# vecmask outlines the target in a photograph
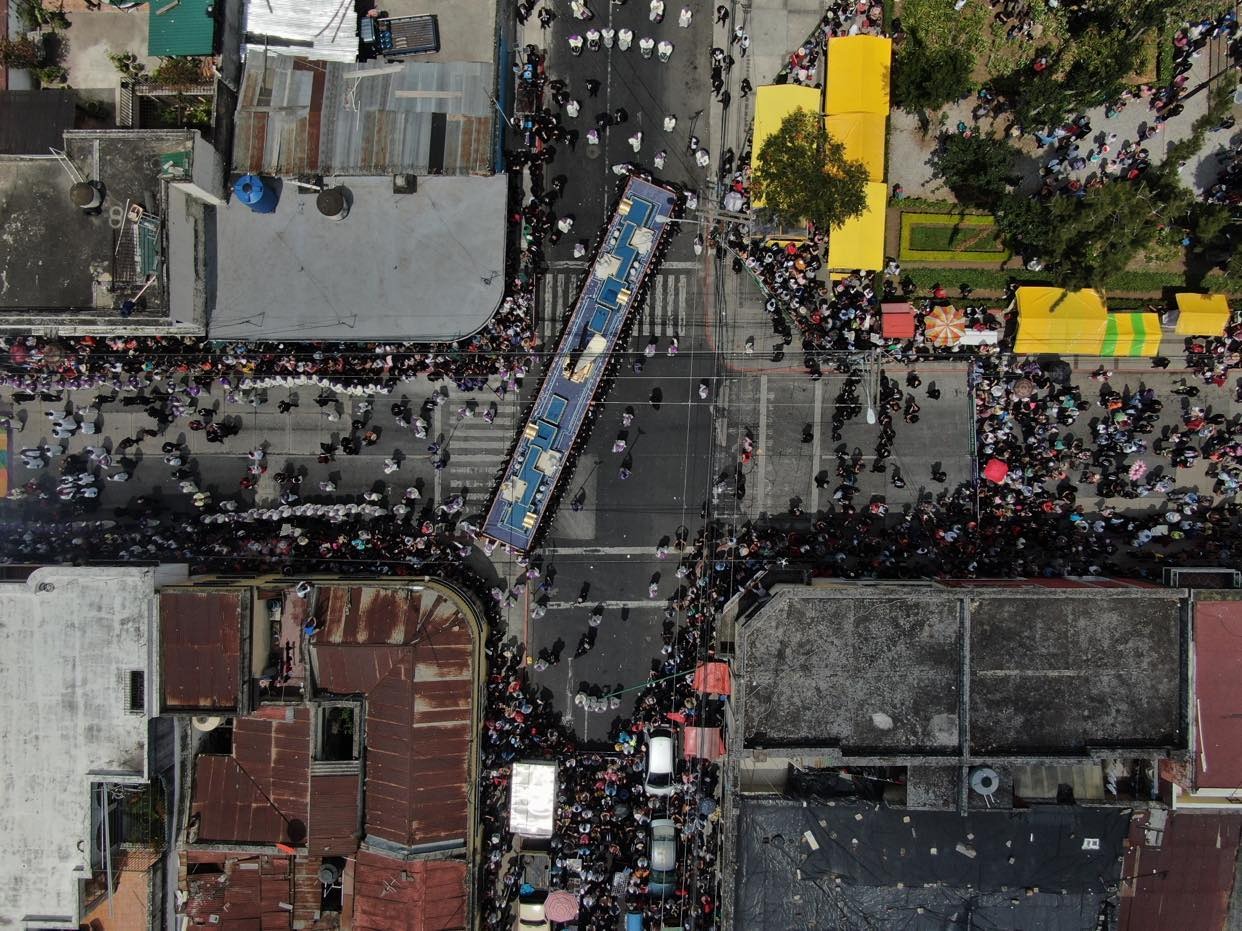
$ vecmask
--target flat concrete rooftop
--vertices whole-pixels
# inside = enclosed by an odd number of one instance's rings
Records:
[[[133,256],[136,247],[129,224],[124,229],[127,238],[120,243],[114,221],[127,204],[138,204],[157,218],[161,211],[160,182],[163,158],[192,148],[191,134],[155,132],[146,135],[124,131],[66,132],[63,144],[75,171],[103,186],[104,200],[101,210],[91,216],[70,202],[69,192],[74,181],[67,166],[53,157],[0,156],[0,296],[0,316],[25,318],[35,326],[70,316],[104,318],[115,317],[119,303],[138,289],[118,285],[125,276],[138,276]],[[143,293],[143,306],[133,319],[137,323],[167,318],[166,299],[160,279]],[[151,249],[162,249],[158,234]]]
[[[6,666],[0,693],[0,730],[5,736],[7,753],[0,774],[0,834],[4,843],[0,876],[0,927],[23,926],[22,918],[37,916],[46,919],[37,926],[78,926],[78,881],[90,878],[92,855],[92,782],[143,782],[147,775],[148,722],[151,715],[153,628],[155,621],[155,570],[148,568],[38,568],[25,582],[0,584],[0,647]],[[131,693],[130,672],[142,672],[146,688]],[[143,703],[131,710],[133,697]]]
[[[316,193],[285,182],[275,213],[255,214],[235,199],[215,210],[215,301],[207,332],[214,338],[450,341],[473,334],[491,318],[503,297],[507,178],[501,177],[420,177],[416,194],[393,194],[391,177],[350,177],[328,181],[345,185],[353,201],[349,215],[340,221],[321,216],[316,207]]]
[[[1163,749],[1185,747],[1184,707],[1187,684],[1182,605],[1178,593],[1170,590],[1012,591],[841,585],[821,588],[779,586],[769,602],[738,627],[737,710],[745,749],[832,749],[851,756],[905,757],[971,754],[984,757],[1081,755],[1093,748]]]

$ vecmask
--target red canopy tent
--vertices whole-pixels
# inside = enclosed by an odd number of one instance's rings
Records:
[[[909,339],[915,336],[915,317],[914,310],[911,304],[907,302],[881,304],[881,333],[883,337],[888,338]]]
[[[721,728],[705,728],[686,726],[684,730],[683,748],[685,758],[699,758],[715,760],[723,756],[725,751]]]
[[[699,692],[726,696],[731,695],[731,676],[730,669],[727,663],[720,661],[712,661],[699,664],[695,670],[693,684],[695,692]]]

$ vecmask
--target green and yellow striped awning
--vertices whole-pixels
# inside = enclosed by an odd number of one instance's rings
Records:
[[[1158,355],[1162,337],[1159,316],[1153,313],[1135,312],[1109,312],[1106,322],[1105,336],[1100,352],[1101,356],[1132,357],[1153,357]]]

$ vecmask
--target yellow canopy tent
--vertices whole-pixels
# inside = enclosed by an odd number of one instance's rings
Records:
[[[1022,287],[1017,290],[1018,329],[1014,347],[1016,353],[1030,354],[1051,353],[1060,354],[1099,355],[1105,337],[1108,314],[1099,293],[1088,289],[1071,292],[1052,287]]]
[[[1178,293],[1175,298],[1179,313],[1175,329],[1177,335],[1219,336],[1223,334],[1230,318],[1230,310],[1226,297],[1221,294]]]
[[[826,112],[830,115],[863,112],[887,115],[890,107],[891,38],[859,35],[829,39],[827,51],[827,93]]]
[[[1154,313],[1130,312],[1108,313],[1104,340],[1099,354],[1105,356],[1134,357],[1154,357],[1158,355],[1162,338],[1159,316]]]
[[[884,183],[868,182],[866,186],[867,205],[863,213],[849,220],[829,234],[828,269],[851,270],[858,269],[874,271],[880,270],[884,264],[884,246],[887,197],[887,187]]]
[[[760,86],[755,93],[755,109],[752,150],[752,171],[759,167],[758,157],[764,142],[778,130],[786,117],[801,107],[814,114],[820,112],[820,91],[814,88],[790,84]],[[762,198],[756,194],[752,199],[752,206],[758,208],[763,206]]]
[[[832,138],[842,143],[848,160],[862,162],[867,168],[869,181],[882,181],[884,175],[885,155],[886,118],[883,114],[859,112],[830,115],[826,120],[826,130]]]

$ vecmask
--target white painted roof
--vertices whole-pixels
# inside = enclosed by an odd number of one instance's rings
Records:
[[[92,782],[142,782],[148,777],[148,721],[158,687],[154,670],[155,570],[151,568],[91,568],[53,567],[36,570],[25,582],[0,583],[0,651],[5,671],[0,680],[0,730],[6,742],[0,780],[0,926],[22,927],[24,917],[41,916],[47,926],[79,924],[79,881],[90,876]],[[129,674],[133,669],[145,672],[146,708],[136,713],[128,710]]]

